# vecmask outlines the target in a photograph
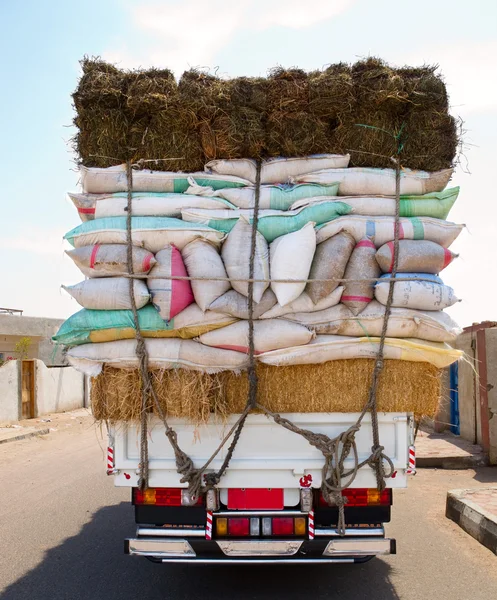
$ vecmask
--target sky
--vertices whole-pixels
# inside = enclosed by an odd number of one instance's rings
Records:
[[[71,96],[80,74],[79,61],[84,55],[100,56],[125,68],[170,67],[178,77],[189,67],[206,67],[224,76],[263,75],[275,65],[318,69],[335,62],[351,62],[367,56],[379,56],[394,65],[438,64],[448,86],[452,113],[464,119],[464,153],[450,185],[461,185],[461,193],[448,219],[468,226],[450,248],[461,255],[442,273],[445,283],[452,286],[462,301],[447,311],[463,326],[486,320],[497,320],[497,253],[493,245],[497,238],[497,204],[495,178],[497,162],[497,4],[494,0],[410,1],[378,0],[160,0],[84,0],[24,0],[20,2],[0,1],[0,43],[2,92],[0,96],[0,179],[2,187],[0,226],[0,307],[22,309],[26,315],[66,318],[81,307],[60,288],[61,284],[75,284],[84,277],[64,253],[63,235],[80,221],[64,194],[78,189],[78,175],[70,141],[74,134]]]

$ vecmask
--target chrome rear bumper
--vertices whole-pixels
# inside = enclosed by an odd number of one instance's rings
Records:
[[[395,554],[395,540],[384,537],[383,529],[379,528],[347,530],[347,535],[340,538],[334,530],[326,530],[326,538],[322,536],[314,540],[279,540],[275,539],[259,540],[218,540],[211,541],[201,540],[198,531],[191,537],[186,530],[181,530],[182,537],[169,535],[172,531],[156,528],[151,535],[150,529],[139,528],[137,532],[139,537],[125,540],[125,553],[132,555],[143,556],[162,562],[226,563],[329,563],[356,562],[373,556]]]

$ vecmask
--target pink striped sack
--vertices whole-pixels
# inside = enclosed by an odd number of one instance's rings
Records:
[[[348,283],[344,283],[344,289],[341,302],[347,306],[355,316],[361,313],[373,298],[375,282],[366,280],[380,277],[381,271],[376,259],[376,249],[374,243],[368,238],[364,238],[358,242],[353,250],[345,271],[344,278],[346,279],[359,280]]]
[[[168,321],[174,317],[192,303],[194,302],[194,298],[190,282],[191,281],[170,279],[171,276],[184,277],[188,276],[180,251],[175,246],[169,245],[157,253],[155,257],[157,264],[151,269],[147,283],[151,296],[151,301],[157,309],[164,321]]]

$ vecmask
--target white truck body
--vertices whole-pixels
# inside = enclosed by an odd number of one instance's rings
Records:
[[[301,436],[285,429],[264,415],[256,414],[248,416],[228,468],[216,489],[212,489],[196,501],[190,498],[176,470],[175,458],[162,422],[154,416],[150,418],[148,436],[149,468],[149,490],[138,491],[140,448],[140,427],[136,424],[118,423],[110,428],[107,473],[114,476],[116,486],[131,486],[137,526],[135,538],[125,540],[125,552],[163,563],[317,563],[363,562],[377,555],[396,553],[396,541],[386,537],[383,523],[390,521],[393,488],[407,487],[407,475],[414,471],[413,416],[407,413],[378,413],[380,442],[394,466],[393,476],[386,479],[387,490],[378,493],[375,474],[369,464],[360,468],[349,489],[345,491],[345,529],[338,528],[338,507],[325,502],[320,492],[324,456]],[[209,423],[196,427],[182,419],[170,419],[169,424],[177,434],[179,445],[193,460],[195,467],[203,467],[237,419],[236,415],[225,420],[212,417]],[[358,413],[295,413],[282,415],[300,427],[335,437],[357,422]],[[356,437],[359,463],[369,458],[373,442],[370,415],[366,415]],[[229,446],[229,440],[206,472],[218,472]],[[345,463],[345,471],[355,468],[352,453]],[[279,504],[266,499],[277,496]]]
[[[311,476],[312,487],[319,488],[321,484],[321,470],[324,461],[322,453],[312,446],[301,436],[289,431],[263,415],[252,414],[248,416],[238,443],[226,473],[219,484],[221,490],[229,488],[285,488],[285,496],[293,494],[297,500],[302,476]],[[378,413],[380,442],[385,448],[384,452],[393,462],[396,471],[395,477],[386,479],[387,487],[402,488],[407,486],[407,471],[409,467],[409,446],[413,444],[413,418],[409,413]],[[236,419],[236,414],[225,421],[213,417],[209,423],[196,427],[183,419],[173,418],[167,421],[177,434],[179,446],[192,458],[196,467],[201,467],[213,453]],[[140,428],[136,425],[118,423],[110,429],[110,445],[113,449],[114,461],[114,481],[116,486],[134,487],[138,486],[140,446]],[[165,427],[157,417],[150,420],[148,439],[149,465],[149,486],[154,487],[187,487],[180,482],[181,477],[176,471],[174,453],[165,434]],[[359,413],[288,413],[283,416],[300,427],[324,434],[332,438],[344,431],[357,421]],[[356,439],[360,463],[370,455],[373,443],[370,414],[364,418]],[[376,488],[375,474],[369,466],[363,466],[351,486],[355,488]],[[229,440],[210,466],[207,472],[218,471],[229,447]],[[353,457],[349,456],[345,464],[345,470],[353,468]]]

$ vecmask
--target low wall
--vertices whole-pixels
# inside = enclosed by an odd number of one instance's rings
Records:
[[[0,367],[0,422],[6,422],[17,421],[19,417],[20,397],[20,383],[18,365],[18,361],[12,360]]]
[[[84,406],[84,375],[71,367],[56,367],[48,368],[42,361],[38,360],[36,372],[36,412],[37,416],[52,413],[70,411]]]
[[[85,407],[85,376],[71,367],[57,367],[49,368],[40,360],[36,360],[35,379],[35,412],[34,417],[39,417],[50,413],[63,412]],[[19,371],[20,362],[16,360],[12,360],[0,367],[0,423],[20,420],[22,386]]]

